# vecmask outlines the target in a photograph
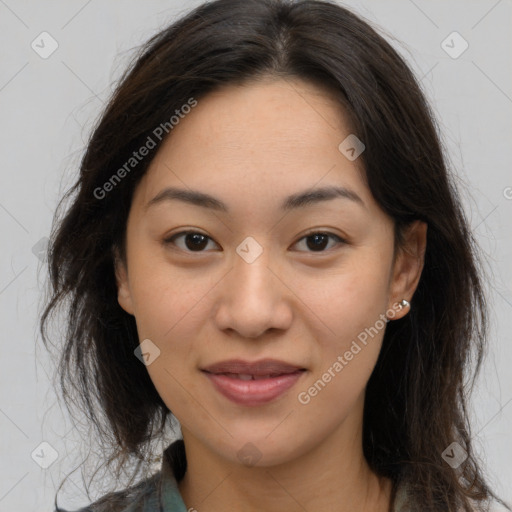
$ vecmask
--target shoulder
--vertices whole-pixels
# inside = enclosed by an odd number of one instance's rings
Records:
[[[181,478],[186,470],[186,462],[183,439],[174,442],[164,451],[161,469],[152,476],[133,486],[124,490],[110,493],[88,506],[73,512],[153,512],[157,510],[164,510],[170,512],[188,512],[180,493],[177,480]],[[57,508],[54,512],[72,512],[63,509]]]
[[[417,508],[412,504],[408,490],[409,486],[405,483],[401,483],[397,485],[396,496],[395,496],[393,512],[413,512]],[[489,505],[488,512],[510,512],[510,510],[494,500]],[[477,502],[471,502],[471,509],[475,512],[479,512],[482,510],[482,506],[478,506]]]
[[[123,490],[109,493],[87,506],[78,510],[70,511],[58,507],[54,512],[146,512],[158,510],[158,501],[157,483],[160,473],[143,481],[136,485]]]
[[[408,495],[407,486],[403,483],[399,483],[397,486],[395,497],[394,499],[392,512],[406,512],[409,505],[408,500]]]

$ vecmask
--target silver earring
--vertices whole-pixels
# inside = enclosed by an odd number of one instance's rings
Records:
[[[410,307],[410,303],[407,300],[403,299],[400,303],[400,309],[402,309],[404,307]]]

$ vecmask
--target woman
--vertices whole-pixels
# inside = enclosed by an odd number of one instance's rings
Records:
[[[486,338],[486,312],[474,242],[447,167],[429,107],[411,71],[392,47],[363,20],[335,3],[313,0],[217,0],[200,6],[150,40],[121,81],[88,143],[70,207],[54,226],[49,253],[52,296],[41,320],[43,336],[49,314],[69,298],[66,342],[60,366],[65,397],[80,399],[110,452],[107,463],[118,462],[118,472],[131,457],[146,469],[146,478],[122,492],[108,494],[85,511],[219,510],[441,511],[484,510],[494,495],[487,485],[473,453],[467,415],[465,378],[478,372]],[[179,421],[182,437],[164,451],[161,471],[150,476],[151,443],[166,433],[173,417]],[[468,365],[473,354],[478,364],[471,370]]]

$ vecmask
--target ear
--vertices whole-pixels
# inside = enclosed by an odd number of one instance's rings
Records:
[[[113,251],[115,272],[118,294],[118,303],[126,312],[132,315],[134,314],[134,310],[128,280],[127,269],[125,264],[122,260],[119,255],[118,249],[114,247]]]
[[[404,299],[410,302],[418,285],[423,268],[426,248],[426,242],[427,224],[421,220],[416,220],[407,227],[403,239],[404,239],[402,247],[398,248],[392,271],[388,309],[394,311],[395,315],[389,319],[398,319],[406,315],[408,311],[408,306],[398,306],[401,302]]]

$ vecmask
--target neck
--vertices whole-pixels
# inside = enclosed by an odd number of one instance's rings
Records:
[[[187,456],[187,471],[178,486],[188,510],[207,510],[211,512],[223,512],[227,510],[243,510],[247,512],[258,512],[262,510],[269,512],[303,512],[307,510],[332,510],[338,512],[355,512],[371,510],[377,512],[388,512],[391,494],[391,480],[374,475],[368,465],[362,451],[361,430],[345,425],[347,432],[358,432],[357,439],[337,434],[335,439],[327,438],[318,445],[294,459],[277,465],[248,467],[226,459],[207,449],[187,431],[183,430]]]

